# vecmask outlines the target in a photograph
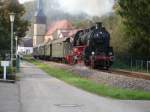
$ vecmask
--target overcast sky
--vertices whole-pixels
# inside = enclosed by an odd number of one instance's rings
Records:
[[[73,13],[75,14],[76,12],[77,14],[83,12],[81,13],[85,13],[92,16],[101,16],[110,12],[111,12],[114,4],[114,0],[57,0],[59,1],[58,3],[60,4],[60,8],[61,10],[66,9],[63,11],[65,11],[72,14]]]
[[[34,1],[32,0],[19,0],[21,4],[22,3],[29,1]]]
[[[59,8],[58,9],[71,14],[76,14],[85,13],[92,16],[102,16],[110,12],[112,12],[112,9],[114,4],[114,0],[56,0],[56,2],[60,5],[58,6],[54,6],[55,8]],[[32,0],[20,0],[21,4],[22,3],[29,1],[34,1]],[[47,3],[51,3],[53,3],[48,1],[51,1],[49,0],[42,0],[45,1]],[[53,5],[51,4],[48,6]],[[48,7],[47,9],[49,10]]]

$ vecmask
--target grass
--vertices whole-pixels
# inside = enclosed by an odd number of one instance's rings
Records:
[[[58,79],[62,80],[67,83],[82,89],[95,94],[102,96],[111,97],[111,98],[127,100],[150,100],[150,92],[138,91],[124,89],[120,89],[107,86],[99,84],[96,83],[87,79],[74,74],[74,73],[71,72],[63,69],[54,67],[55,66],[50,66],[41,62],[37,60],[29,59],[31,60],[27,60],[32,63],[50,75],[57,78]]]

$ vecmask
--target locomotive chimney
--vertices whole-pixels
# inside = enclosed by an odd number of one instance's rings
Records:
[[[95,26],[95,29],[101,29],[102,27],[102,23],[101,22],[97,22]]]

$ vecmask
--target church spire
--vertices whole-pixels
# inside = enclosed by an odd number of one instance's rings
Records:
[[[33,24],[34,28],[33,43],[33,45],[34,47],[39,45],[43,43],[44,41],[44,36],[46,32],[46,17],[44,13],[43,0],[36,0],[36,10],[34,18],[34,26]]]
[[[43,10],[43,4],[42,0],[37,0],[37,9],[39,10]]]
[[[37,10],[35,14],[35,23],[44,24],[46,24],[46,17],[43,10],[43,0],[37,0]]]

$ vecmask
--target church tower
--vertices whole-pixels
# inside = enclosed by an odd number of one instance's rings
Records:
[[[34,46],[38,46],[38,45],[43,43],[44,41],[44,36],[46,32],[46,17],[43,10],[43,4],[42,0],[37,0],[37,10],[34,17],[34,28],[33,43],[33,48]]]

